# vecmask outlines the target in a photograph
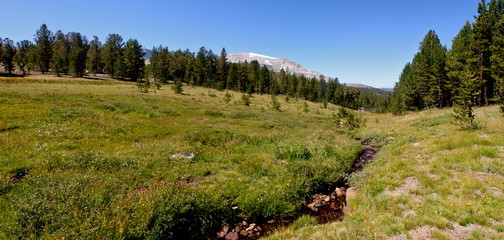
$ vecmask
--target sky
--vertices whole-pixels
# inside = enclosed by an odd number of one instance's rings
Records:
[[[253,52],[274,57],[285,58],[299,63],[305,67],[336,78],[343,83],[360,83],[376,87],[392,87],[406,63],[412,60],[422,40],[429,30],[435,30],[443,44],[449,48],[453,39],[467,20],[474,22],[479,0],[329,0],[277,0],[212,0],[188,0],[180,1],[164,0],[123,1],[95,0],[78,1],[64,0],[24,0],[20,1],[2,1],[0,19],[0,37],[13,39],[14,41],[31,40],[41,24],[45,23],[51,31],[80,32],[90,39],[97,35],[103,43],[109,34],[116,33],[126,39],[135,38],[146,48],[162,45],[172,50],[189,49],[195,53],[202,45],[219,55],[224,46],[228,54],[239,52]]]

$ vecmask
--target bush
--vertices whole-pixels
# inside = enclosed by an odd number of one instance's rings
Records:
[[[279,111],[280,111],[280,107],[281,107],[280,103],[275,95],[271,95],[271,104],[273,109]]]
[[[362,127],[364,123],[361,117],[360,117],[356,115],[352,112],[344,108],[339,108],[339,110],[335,117],[334,123],[335,123],[337,128],[346,128],[350,130],[351,130]]]
[[[242,104],[246,106],[250,106],[251,102],[250,97],[251,96],[247,94],[243,94],[241,98],[241,100]]]
[[[504,105],[502,105],[501,107],[500,105],[500,110],[503,115],[504,115]]]
[[[150,219],[148,226],[147,239],[206,239],[213,235],[205,236],[205,234],[212,234],[218,231],[223,226],[232,222],[233,218],[232,209],[226,206],[226,202],[204,193],[195,191],[194,189],[187,189],[179,187],[166,194],[161,197],[154,207],[153,215]]]
[[[224,95],[224,100],[226,104],[229,104],[230,100],[231,102],[232,96],[229,92],[225,92],[227,93]]]

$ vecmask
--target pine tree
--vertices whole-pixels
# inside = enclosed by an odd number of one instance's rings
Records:
[[[87,55],[89,47],[88,42],[86,37],[81,35],[80,33],[70,32],[67,36],[70,48],[69,49],[69,67],[71,74],[75,77],[83,77],[85,73]]]
[[[125,43],[123,60],[124,66],[124,76],[128,79],[135,81],[139,80],[143,77],[145,65],[145,60],[143,59],[144,53],[142,50],[142,47],[136,39],[130,39]]]
[[[2,62],[2,53],[3,41],[1,37],[0,38],[0,62]]]
[[[112,78],[118,78],[122,76],[122,51],[124,44],[123,39],[120,35],[116,34],[109,34],[103,49],[103,58],[104,68],[105,72],[109,74]]]
[[[278,100],[277,96],[273,94],[271,96],[271,105],[272,109],[279,111],[282,109],[280,109],[281,105],[280,102]]]
[[[174,65],[175,64],[171,64],[170,57],[170,53],[168,49],[168,48],[161,46],[157,48],[153,48],[152,53],[151,59],[150,60],[150,64],[153,76],[155,80],[155,81],[159,81],[165,83],[170,79],[170,66]],[[179,74],[177,74],[178,79],[179,78],[183,78],[183,75]]]
[[[103,47],[101,42],[97,36],[94,36],[92,41],[90,42],[89,47],[86,65],[88,70],[96,77],[96,73],[100,73],[103,72],[102,53],[102,51]]]
[[[449,82],[448,87],[451,91],[451,96],[457,96],[460,85],[462,81],[467,78],[467,71],[474,71],[469,62],[469,59],[472,59],[476,56],[472,50],[472,46],[474,39],[472,25],[468,21],[458,34],[453,40],[452,48],[447,54],[446,64],[447,74],[449,78]]]
[[[14,58],[16,54],[16,49],[13,41],[8,38],[6,38],[2,40],[3,42],[1,50],[2,52],[2,62],[7,73],[11,74],[14,68]]]
[[[413,76],[418,83],[420,95],[423,101],[423,105],[427,107],[443,107],[448,105],[449,93],[447,89],[447,79],[445,67],[446,61],[446,48],[442,46],[438,37],[434,30],[430,30],[420,44],[419,52],[416,55],[413,61],[412,66]]]
[[[480,83],[477,87],[480,94],[477,101],[479,106],[488,104],[489,100],[493,95],[494,81],[490,73],[491,65],[490,59],[491,53],[490,48],[492,40],[492,21],[486,0],[482,0],[478,6],[478,11],[479,15],[475,17],[477,21],[473,24],[474,34],[474,38],[472,46],[472,50],[475,54],[474,58],[468,60],[471,64],[476,69],[478,81]]]
[[[224,88],[231,90],[238,90],[237,87],[236,79],[238,78],[237,75],[237,64],[232,63],[230,64],[229,65],[228,72],[226,78],[226,87]]]
[[[174,83],[171,88],[176,94],[181,94],[183,91],[182,87],[182,83],[181,79],[175,79]]]
[[[477,129],[479,127],[475,121],[475,117],[474,110],[476,97],[479,95],[478,86],[480,83],[479,79],[477,78],[477,74],[471,73],[470,71],[466,71],[467,77],[463,79],[460,85],[459,91],[459,95],[456,97],[454,109],[455,115],[454,114],[455,121],[461,128],[469,130]]]
[[[20,70],[22,71],[23,75],[26,75],[26,67],[29,63],[29,52],[30,50],[33,46],[32,42],[28,40],[24,40],[16,43],[17,47],[17,53],[16,51],[15,61]]]
[[[65,36],[62,31],[58,30],[54,36],[52,59],[51,67],[53,72],[57,73],[59,78],[61,73],[67,74],[69,69],[69,62],[70,44],[68,40],[69,35]]]
[[[217,64],[217,72],[216,87],[218,90],[222,90],[226,87],[227,79],[228,66],[227,59],[227,53],[225,49],[226,48],[223,48],[219,57]]]
[[[47,28],[46,24],[42,24],[39,30],[36,31],[35,37],[35,41],[37,48],[37,59],[36,59],[39,70],[43,73],[48,72],[50,65],[52,57],[52,45],[54,38],[52,32]]]
[[[502,109],[504,113],[504,12],[503,7],[504,1],[498,1],[498,4],[492,4],[492,9],[495,15],[495,22],[493,29],[492,36],[492,44],[490,48],[491,52],[490,63],[491,61],[491,73],[496,85],[495,93],[496,99],[494,99],[502,104],[501,110]]]

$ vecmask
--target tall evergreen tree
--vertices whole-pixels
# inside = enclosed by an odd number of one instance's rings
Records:
[[[69,70],[69,63],[70,45],[69,38],[68,40],[69,35],[65,36],[65,35],[62,31],[58,30],[54,36],[54,40],[52,49],[53,51],[52,56],[51,67],[53,72],[57,73],[58,77],[62,73],[67,74]]]
[[[17,47],[17,53],[16,51],[15,61],[17,65],[24,75],[26,74],[26,68],[29,63],[30,59],[29,58],[29,52],[30,50],[33,46],[32,42],[28,40],[24,40],[16,43]]]
[[[2,62],[7,73],[11,74],[14,68],[14,58],[16,54],[16,49],[13,41],[8,38],[6,38],[2,40],[3,42],[1,50],[2,52]]]
[[[92,41],[90,42],[86,64],[87,68],[92,74],[96,76],[96,73],[99,73],[103,71],[102,55],[102,51],[103,47],[101,42],[97,36],[94,36]]]
[[[47,28],[46,24],[42,24],[39,30],[36,31],[35,37],[35,41],[37,48],[37,63],[39,70],[43,73],[48,72],[50,65],[52,57],[52,45],[54,37],[51,31]]]
[[[123,61],[125,69],[125,77],[133,81],[137,81],[143,77],[145,65],[145,60],[143,59],[144,53],[142,50],[142,47],[136,39],[129,39],[126,43],[124,50],[124,56]]]
[[[167,47],[164,47],[160,46],[157,48],[153,48],[150,63],[152,74],[155,80],[155,81],[159,81],[165,83],[170,79],[170,71],[173,69],[170,69],[171,64],[170,57],[170,53]],[[182,76],[178,76],[179,78],[183,78],[183,74]]]
[[[1,37],[0,38],[0,62],[2,62],[2,51],[3,41]]]
[[[219,57],[217,64],[216,89],[221,90],[225,88],[227,80],[228,65],[227,54],[225,48],[223,48]]]
[[[122,77],[122,53],[124,44],[123,39],[120,35],[116,34],[109,34],[103,49],[103,56],[104,68],[105,72],[109,74],[111,77],[116,78]]]
[[[478,88],[480,95],[478,98],[478,104],[483,105],[488,104],[488,100],[492,97],[493,93],[494,81],[490,73],[491,65],[490,59],[491,53],[490,48],[492,40],[492,21],[486,0],[482,0],[478,6],[478,16],[475,17],[477,21],[473,24],[474,34],[474,40],[472,45],[472,50],[475,54],[475,57],[469,60],[474,67],[478,75],[477,77],[480,84]]]
[[[496,3],[492,4],[492,12],[494,13],[495,23],[493,27],[492,36],[492,44],[490,48],[491,52],[490,63],[491,61],[491,73],[492,77],[495,81],[496,88],[495,90],[496,100],[503,104],[504,104],[504,12],[504,1],[495,1]]]
[[[415,80],[418,84],[421,98],[422,96],[423,104],[427,107],[443,107],[448,105],[449,93],[447,89],[447,79],[445,67],[446,59],[446,48],[442,46],[438,37],[434,30],[430,30],[420,44],[419,51],[415,57],[412,64],[412,69]]]
[[[458,91],[460,87],[461,82],[467,78],[467,72],[476,70],[471,67],[469,60],[476,58],[472,48],[474,37],[472,26],[468,21],[458,34],[453,40],[452,48],[447,54],[446,64],[447,74],[449,78],[449,82],[448,87],[451,91],[451,96],[456,96],[460,93]]]
[[[68,40],[70,48],[69,51],[69,67],[71,74],[75,77],[83,77],[85,73],[87,55],[89,47],[88,43],[87,38],[79,33],[72,32],[67,34],[68,36]]]

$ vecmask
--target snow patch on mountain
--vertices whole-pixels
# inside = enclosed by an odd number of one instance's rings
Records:
[[[245,52],[239,52],[241,53],[228,54],[227,57],[229,62],[235,63],[249,61],[257,60],[259,64],[267,66],[273,71],[278,72],[282,69],[287,72],[303,75],[308,78],[315,78],[320,79],[320,76],[323,75],[326,80],[335,78],[324,75],[318,72],[304,67],[298,63],[291,61],[287,59],[272,57],[255,53]]]

